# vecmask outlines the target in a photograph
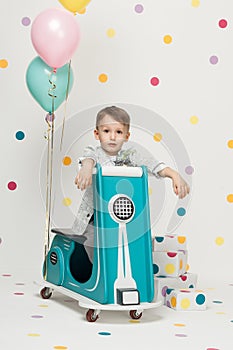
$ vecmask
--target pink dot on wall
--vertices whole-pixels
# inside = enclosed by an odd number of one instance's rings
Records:
[[[160,82],[158,77],[152,77],[150,81],[150,82],[152,86],[156,86],[159,85]]]
[[[10,181],[7,185],[8,189],[12,191],[13,191],[17,188],[17,184],[13,181]]]
[[[215,65],[216,64],[218,63],[218,57],[214,55],[212,56],[211,56],[209,60],[211,64]]]
[[[220,20],[219,20],[218,24],[220,28],[226,28],[228,24],[226,19],[222,19]]]
[[[22,25],[27,26],[29,26],[31,23],[31,21],[29,17],[23,17],[21,21]]]
[[[134,6],[136,7],[134,8],[136,13],[142,13],[144,9],[143,5],[142,4],[138,4]]]

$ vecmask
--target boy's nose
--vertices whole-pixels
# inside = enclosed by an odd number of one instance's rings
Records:
[[[111,132],[110,137],[111,140],[115,140],[116,138],[116,136],[115,132]]]

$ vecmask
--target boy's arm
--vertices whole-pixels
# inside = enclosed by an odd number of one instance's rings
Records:
[[[180,197],[181,199],[185,197],[190,191],[189,185],[186,182],[181,176],[178,172],[173,169],[169,167],[165,167],[164,169],[158,172],[158,173],[161,177],[166,178],[166,177],[171,178],[173,186],[174,193]]]
[[[75,184],[77,185],[78,189],[84,190],[85,189],[92,184],[92,178],[93,168],[95,164],[94,160],[90,158],[86,158],[82,160],[82,166],[77,175],[75,179]]]

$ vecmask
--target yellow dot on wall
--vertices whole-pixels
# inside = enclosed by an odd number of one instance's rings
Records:
[[[155,133],[153,137],[154,141],[159,142],[162,140],[162,134],[160,133]]]
[[[190,268],[189,264],[186,264],[186,273]]]
[[[149,196],[151,196],[153,191],[151,187],[148,187],[148,192]]]
[[[196,124],[200,121],[199,120],[197,116],[191,116],[190,119],[190,123],[192,124]]]
[[[181,308],[184,309],[188,309],[189,308],[191,303],[189,299],[187,298],[185,298],[181,300]]]
[[[8,61],[5,59],[1,59],[0,62],[0,68],[7,68],[8,64]]]
[[[233,148],[233,140],[229,140],[227,145],[228,145],[229,148]]]
[[[72,202],[70,198],[67,197],[63,199],[63,205],[66,206],[70,206]]]
[[[101,83],[103,83],[107,82],[108,78],[109,77],[105,74],[103,73],[101,74],[100,74],[98,78]]]
[[[54,349],[59,350],[64,350],[69,349],[65,346],[54,346]]]
[[[230,203],[233,203],[233,194],[229,194],[227,197],[227,201]]]
[[[65,156],[63,159],[63,161],[62,161],[65,166],[66,166],[70,165],[72,161],[70,157],[69,156]]]
[[[181,259],[179,263],[179,267],[181,271],[182,268],[183,266],[183,260]]]
[[[163,39],[164,43],[166,44],[170,44],[172,41],[172,37],[169,35],[165,35]]]
[[[116,34],[114,29],[113,28],[109,28],[106,33],[109,38],[111,38],[115,36],[115,34]]]
[[[192,5],[193,7],[197,7],[200,6],[200,0],[192,0]]]
[[[224,244],[224,238],[219,236],[220,237],[216,237],[215,242],[218,246],[220,246]]]

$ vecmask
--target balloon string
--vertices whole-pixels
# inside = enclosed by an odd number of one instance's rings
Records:
[[[54,93],[57,86],[49,79],[50,84],[53,86],[49,89],[48,94],[52,99],[52,113],[48,113],[51,117],[51,124],[46,116],[46,120],[48,127],[47,132],[47,136],[46,138],[48,143],[47,150],[47,162],[46,185],[46,218],[45,231],[44,254],[44,263],[43,276],[46,281],[47,277],[47,258],[48,252],[50,245],[50,236],[51,218],[52,196],[52,191],[53,169],[53,161],[54,139],[54,109],[55,111],[54,101],[56,97]]]
[[[68,69],[68,76],[67,83],[66,94],[66,98],[64,108],[64,114],[62,126],[62,130],[60,144],[60,152],[62,149],[64,134],[65,123],[67,111],[67,104],[69,92],[70,82],[71,63],[71,59],[69,62]]]

